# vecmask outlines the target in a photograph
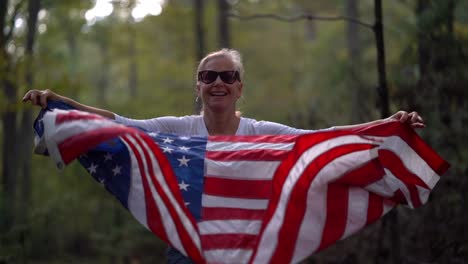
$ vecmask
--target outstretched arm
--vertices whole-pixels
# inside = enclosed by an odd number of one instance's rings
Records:
[[[70,98],[57,94],[52,91],[48,89],[44,90],[37,90],[33,89],[35,90],[30,90],[25,94],[23,98],[23,102],[30,101],[34,105],[41,106],[39,107],[46,108],[48,100],[56,100],[61,101],[70,105],[79,110],[97,114],[110,119],[115,119],[115,116],[113,112],[107,110],[94,107],[83,104],[76,101]]]
[[[423,119],[418,113],[414,111],[409,113],[405,111],[399,111],[397,112],[391,116],[385,119],[381,119],[365,123],[352,125],[338,126],[334,127],[337,129],[347,129],[358,128],[362,126],[372,125],[373,124],[377,124],[391,120],[396,120],[402,122],[400,123],[405,123],[409,124],[412,128],[424,128],[425,124]]]

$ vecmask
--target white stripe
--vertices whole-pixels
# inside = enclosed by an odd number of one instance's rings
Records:
[[[156,180],[161,183],[161,187],[168,198],[170,203],[174,208],[187,233],[193,241],[198,250],[201,252],[201,241],[195,226],[192,223],[188,216],[184,213],[182,208],[180,204],[176,200],[172,193],[169,189],[166,179],[161,170],[159,165],[159,161],[156,158],[151,150],[141,138],[140,135],[135,135],[145,147],[150,157],[155,173]],[[150,183],[154,183],[151,180]]]
[[[386,179],[391,180],[393,184],[398,186],[398,188],[403,194],[406,199],[406,203],[407,202],[409,207],[414,208],[413,202],[411,198],[410,192],[405,184],[394,175],[390,170],[386,169],[384,169],[385,173],[388,177],[386,177]]]
[[[395,136],[391,136],[379,147],[382,149],[386,149],[391,151],[395,153],[400,159],[403,163],[406,168],[418,176],[428,185],[430,189],[434,189],[433,188],[440,178],[434,170],[428,165],[426,161],[419,156],[406,142],[399,137]]]
[[[199,231],[201,235],[220,234],[249,234],[254,235],[258,234],[261,227],[262,221],[260,220],[212,220],[208,221],[202,221],[198,223]]]
[[[116,123],[109,120],[75,120],[77,121],[72,121],[60,124],[56,127],[54,139],[58,142],[61,142],[71,137],[84,132],[89,132],[98,129],[109,127],[123,127]]]
[[[234,249],[230,250],[224,249],[225,250],[218,249],[216,250],[208,250],[204,251],[204,255],[207,262],[208,263],[218,263],[235,264],[239,264],[248,263],[249,260],[252,254],[252,250],[240,249]]]
[[[153,170],[155,174],[156,180],[161,186],[164,192],[168,198],[170,203],[174,208],[180,220],[186,231],[190,237],[200,253],[201,255],[201,243],[196,226],[192,225],[192,221],[190,220],[189,216],[185,214],[180,204],[176,200],[173,194],[169,189],[168,185],[166,181],[166,177],[163,174],[159,166],[159,162],[154,155],[154,154],[146,143],[142,140],[140,135],[135,135],[140,141],[143,146],[145,146],[147,152],[152,162],[153,166]],[[150,180],[150,184],[156,184],[156,183]],[[171,217],[168,221],[174,221]]]
[[[268,199],[254,199],[232,198],[228,198],[220,196],[215,196],[203,194],[202,197],[202,206],[207,207],[214,208],[212,207],[230,208],[253,209],[253,210],[258,209],[266,209],[268,205]]]
[[[396,206],[396,203],[390,200],[384,200],[383,207],[383,212],[381,216],[385,215],[386,214]]]
[[[300,227],[299,232],[301,234],[308,234],[302,238],[301,242],[296,242],[296,247],[295,247],[292,259],[292,263],[297,263],[306,258],[319,247],[321,242],[327,215],[327,185],[323,186],[310,188],[307,194],[307,209]],[[264,263],[263,261],[258,263]]]
[[[278,205],[272,217],[272,219],[267,225],[259,241],[259,244],[256,256],[254,260],[255,263],[265,263],[270,262],[272,255],[275,250],[281,250],[276,248],[278,243],[278,233],[285,217],[285,213],[289,200],[291,192],[299,178],[308,165],[316,159],[321,154],[335,147],[351,143],[370,143],[374,145],[375,141],[368,140],[359,136],[351,135],[346,135],[328,140],[320,143],[312,147],[304,152],[290,171],[286,180],[282,188],[282,190]],[[312,184],[314,185],[315,180]]]
[[[143,169],[146,176],[146,181],[148,182],[151,193],[151,197],[153,198],[157,205],[163,226],[168,239],[173,246],[179,250],[184,254],[187,255],[181,241],[176,227],[173,220],[169,215],[169,211],[157,192],[155,187],[150,177],[150,173],[148,167],[147,161],[143,152],[142,148],[146,146],[139,145],[139,142],[132,136],[128,135],[124,137],[127,140],[134,146],[142,159]],[[159,168],[153,167],[156,177],[161,174]],[[132,177],[143,177],[142,173],[138,173],[142,176],[137,175],[132,175]],[[164,181],[161,185],[163,189],[166,187]],[[130,148],[129,150],[130,154],[132,152]]]
[[[131,162],[131,170],[130,174],[131,178],[128,199],[128,208],[129,210],[139,222],[147,228],[149,228],[147,224],[146,205],[143,186],[142,181],[142,175],[140,172],[137,160],[126,140],[121,140],[125,145],[129,151]],[[167,211],[164,205],[161,206],[165,208],[157,207],[163,210]]]
[[[229,151],[252,150],[291,150],[294,145],[294,142],[286,143],[265,143],[259,142],[255,143],[249,142],[216,142],[208,141],[206,147],[207,151]]]
[[[330,162],[326,165],[318,172],[316,177],[312,183],[312,186],[328,184],[342,177],[344,174],[365,164],[377,157],[378,153],[376,148],[371,149],[367,149],[359,151],[352,152],[345,155],[339,157]]]
[[[353,152],[339,157],[331,161],[318,172],[309,189],[305,215],[302,220],[301,225],[296,242],[296,247],[293,256],[293,262],[297,262],[305,258],[317,250],[321,243],[321,239],[327,213],[326,208],[326,191],[323,195],[325,196],[317,198],[312,194],[320,192],[328,186],[332,182],[338,179],[351,170],[359,167],[375,158],[377,154],[377,148]],[[321,209],[317,211],[316,205]],[[319,203],[314,199],[319,200],[320,204],[316,204]],[[323,216],[317,216],[317,214],[321,214]],[[320,230],[315,230],[316,228],[320,228]]]
[[[393,196],[394,192],[398,189],[398,186],[394,178],[390,178],[389,176],[385,175],[381,178],[381,179],[370,184],[365,187],[365,189],[380,196],[388,198]]]
[[[343,235],[341,239],[343,239],[353,234],[364,227],[367,222],[367,217],[369,202],[369,192],[361,188],[355,187],[350,187],[348,195],[348,207],[347,220],[345,230]]]
[[[425,203],[426,203],[429,197],[431,190],[430,190],[426,188],[421,187],[417,185],[416,184],[416,189],[417,189],[420,201],[424,204]]]
[[[56,139],[56,130],[55,123],[57,112],[53,111],[54,112],[46,112],[43,118],[44,130],[44,134],[43,136],[45,141],[46,147],[50,155],[59,169],[63,169],[65,166],[58,147],[58,143]]]
[[[208,159],[205,159],[205,165],[206,171],[205,175],[211,176],[215,176],[219,178],[236,179],[261,180],[268,180],[272,179],[274,173],[279,165],[280,161],[216,161]]]

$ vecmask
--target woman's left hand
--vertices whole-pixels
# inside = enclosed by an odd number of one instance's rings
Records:
[[[412,128],[424,128],[425,126],[423,118],[416,112],[414,111],[409,113],[405,111],[399,111],[386,119],[393,120],[397,120],[401,122],[401,123],[405,123],[409,124]]]

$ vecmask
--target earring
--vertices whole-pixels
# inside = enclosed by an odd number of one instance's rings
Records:
[[[197,96],[195,100],[195,101],[197,104],[199,100],[199,96]]]

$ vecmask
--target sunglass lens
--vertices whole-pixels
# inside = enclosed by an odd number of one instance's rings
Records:
[[[204,71],[202,72],[201,73],[201,81],[208,84],[214,82],[216,79],[218,75],[218,73],[214,71]]]
[[[236,79],[235,78],[235,72],[233,71],[224,71],[226,72],[221,72],[219,73],[220,77],[223,81],[224,82],[230,84],[234,83]]]

